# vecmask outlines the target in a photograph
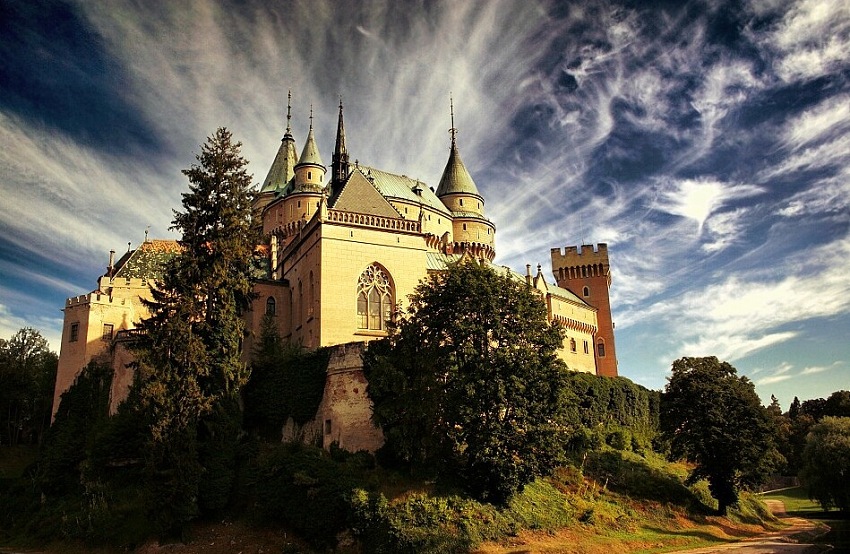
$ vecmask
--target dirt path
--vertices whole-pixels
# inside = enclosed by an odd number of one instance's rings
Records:
[[[818,545],[799,542],[793,537],[798,536],[817,536],[824,533],[823,527],[805,519],[787,516],[784,503],[776,500],[764,500],[767,507],[778,517],[791,526],[780,531],[747,539],[734,543],[680,551],[668,554],[709,554],[720,553],[743,554],[816,554],[830,551],[830,547],[823,545]]]

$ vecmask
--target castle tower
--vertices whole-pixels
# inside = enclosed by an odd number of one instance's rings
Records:
[[[437,196],[453,214],[453,253],[468,252],[474,256],[492,261],[495,257],[495,225],[484,217],[484,200],[460,157],[456,140],[457,130],[454,126],[453,101],[451,107],[451,146],[449,158],[436,191]]]
[[[325,186],[324,179],[326,172],[326,168],[323,164],[315,140],[312,121],[313,119],[312,109],[311,107],[310,125],[307,139],[303,150],[298,162],[294,167],[295,179],[295,193],[303,191],[314,192],[320,192]]]
[[[340,97],[338,125],[335,146],[332,161],[331,196],[336,195],[348,176],[349,172],[349,157],[346,146],[345,134],[343,116],[343,107],[342,100]]]
[[[567,289],[582,298],[590,305],[597,308],[598,331],[594,340],[597,374],[605,376],[617,376],[618,372],[614,336],[614,327],[610,307],[609,292],[611,277],[607,247],[606,243],[598,243],[595,251],[593,245],[582,245],[580,250],[574,246],[567,246],[564,253],[558,248],[551,249],[551,257],[553,272],[559,287]]]
[[[285,134],[281,140],[281,144],[271,167],[261,187],[254,207],[261,211],[285,188],[294,175],[294,167],[298,161],[295,141],[291,131],[291,90],[288,94],[287,115],[287,125]]]

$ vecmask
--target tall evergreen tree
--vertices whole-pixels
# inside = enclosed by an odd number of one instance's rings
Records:
[[[151,441],[148,464],[155,490],[154,505],[165,531],[177,529],[197,512],[196,500],[203,460],[199,460],[197,442],[213,429],[234,428],[221,424],[222,410],[226,413],[239,405],[235,401],[248,376],[248,369],[240,358],[244,324],[240,316],[249,307],[252,294],[252,256],[259,239],[256,228],[252,223],[252,178],[246,171],[247,162],[240,154],[241,143],[234,142],[229,131],[220,127],[205,143],[196,158],[198,163],[183,171],[189,182],[189,192],[183,194],[183,211],[175,211],[172,229],[181,232],[181,253],[169,262],[149,304],[152,316],[141,324],[145,332],[136,354],[140,405],[150,423]],[[215,417],[209,422],[203,418],[214,411]]]

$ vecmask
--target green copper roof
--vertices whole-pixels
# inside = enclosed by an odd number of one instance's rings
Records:
[[[311,125],[303,151],[297,165],[310,164],[324,167],[315,140],[312,126]]]
[[[472,178],[462,162],[456,144],[453,138],[449,159],[442,175],[436,194],[439,197],[450,194],[469,194],[480,196],[477,188]]]
[[[396,199],[421,204],[447,216],[451,218],[451,213],[430,188],[424,183],[416,179],[383,171],[375,168],[360,165],[358,169],[371,180],[373,184],[383,196],[389,199]]]
[[[281,142],[281,145],[265,180],[260,190],[261,193],[270,192],[279,192],[283,190],[294,175],[294,167],[297,163],[295,142],[288,130]]]

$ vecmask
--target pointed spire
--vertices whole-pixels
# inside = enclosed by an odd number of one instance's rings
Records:
[[[342,96],[340,96],[338,125],[336,139],[335,147],[332,159],[332,188],[342,184],[348,176],[349,170],[349,156],[347,151],[344,126]]]
[[[457,130],[454,126],[453,99],[450,99],[450,106],[452,127],[449,131],[451,135],[451,145],[449,158],[436,191],[438,197],[449,194],[456,194],[460,193],[480,196],[477,188],[471,176],[465,167],[460,157],[456,141]]]
[[[457,130],[454,123],[453,102],[453,98],[450,94],[450,105],[451,123],[451,127],[449,130],[451,137],[451,144],[452,148],[456,148],[456,140]]]
[[[313,128],[313,108],[311,103],[310,114],[310,125],[307,139],[300,158],[297,165],[310,164],[320,166],[324,168],[315,140]]]
[[[287,125],[285,134],[281,141],[281,145],[270,168],[266,178],[263,183],[260,190],[263,193],[269,192],[272,193],[283,191],[294,175],[294,167],[298,161],[295,141],[291,131],[291,90],[288,91],[287,112]]]
[[[291,136],[291,88],[288,92],[287,111],[287,124],[285,137],[287,136]]]

